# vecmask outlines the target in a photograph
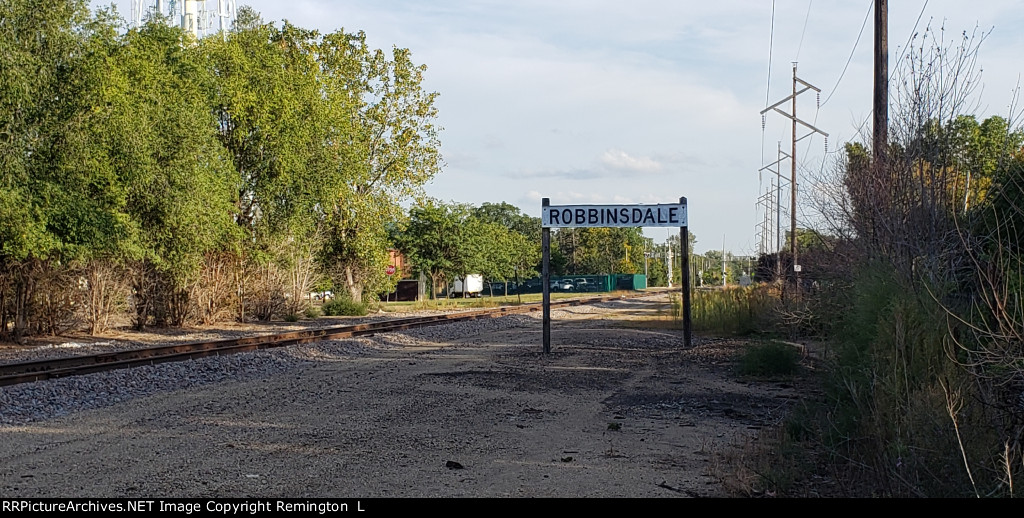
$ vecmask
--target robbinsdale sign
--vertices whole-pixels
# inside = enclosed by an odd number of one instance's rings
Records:
[[[680,231],[680,243],[688,243],[687,202],[686,197],[681,197],[678,203],[649,205],[567,205],[557,206],[551,205],[548,198],[542,198],[542,312],[542,336],[544,353],[549,353],[551,340],[550,325],[550,284],[551,278],[550,255],[550,240],[551,228],[600,227],[678,227]],[[682,316],[684,346],[691,346],[692,327],[690,313],[689,253],[688,247],[681,251],[682,293]]]
[[[542,207],[542,227],[551,228],[596,227],[687,227],[687,212],[685,203],[642,205],[581,205],[547,206]]]

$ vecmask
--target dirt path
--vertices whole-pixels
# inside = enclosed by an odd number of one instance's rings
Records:
[[[26,426],[0,428],[0,491],[6,497],[547,497],[729,497],[715,477],[717,453],[742,443],[764,425],[777,422],[797,397],[787,384],[738,382],[731,373],[731,359],[742,345],[739,341],[698,339],[691,349],[682,349],[679,331],[660,328],[664,302],[637,300],[608,304],[616,310],[599,316],[579,310],[560,314],[553,327],[553,353],[540,354],[540,320],[521,327],[463,337],[451,342],[418,341],[412,348],[379,350],[355,357],[324,354],[316,363],[251,381],[224,383],[151,396]]]

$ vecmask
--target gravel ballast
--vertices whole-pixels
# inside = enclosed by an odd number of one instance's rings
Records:
[[[553,310],[553,352],[541,354],[540,314],[516,315],[412,330],[107,372],[0,388],[0,484],[6,497],[406,497],[524,496],[611,497],[727,496],[717,479],[714,453],[741,446],[764,426],[776,423],[797,397],[789,385],[734,380],[729,366],[741,342],[697,339],[693,348],[682,348],[680,331],[660,324],[668,299],[646,298]]]

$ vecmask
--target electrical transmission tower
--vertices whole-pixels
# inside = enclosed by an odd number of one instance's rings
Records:
[[[782,271],[781,264],[782,240],[783,236],[781,228],[783,206],[782,193],[783,184],[790,181],[782,175],[780,166],[783,161],[790,158],[789,154],[781,151],[781,141],[778,145],[778,159],[774,162],[763,167],[759,170],[759,174],[767,171],[774,174],[774,177],[769,177],[770,182],[763,195],[758,198],[757,208],[763,208],[764,214],[762,222],[758,224],[759,240],[759,255],[776,254],[776,278],[781,278]]]
[[[792,143],[789,157],[791,164],[790,191],[791,195],[790,206],[790,250],[793,263],[793,272],[795,276],[795,284],[799,288],[799,273],[801,268],[797,258],[797,248],[796,215],[798,186],[797,177],[797,153],[796,148],[797,142],[817,133],[825,137],[826,152],[828,134],[797,117],[797,98],[800,94],[813,90],[818,94],[818,106],[820,106],[820,89],[801,79],[797,75],[797,64],[793,62],[793,79],[792,94],[761,111],[763,126],[765,119],[765,114],[769,111],[774,111],[791,120],[792,124]],[[798,123],[810,132],[798,137],[797,130]],[[791,112],[786,112],[779,107],[791,101]],[[781,183],[781,173],[778,179]]]
[[[199,38],[222,31],[230,30],[237,13],[235,0],[132,0],[131,19],[134,27],[141,26],[148,17],[154,15],[160,15],[174,25],[178,25],[183,29]]]

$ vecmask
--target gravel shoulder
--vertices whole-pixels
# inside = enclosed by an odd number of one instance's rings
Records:
[[[752,440],[760,429],[777,423],[797,399],[796,389],[786,383],[737,381],[730,366],[743,341],[696,339],[693,347],[683,348],[680,331],[665,328],[666,299],[644,298],[553,311],[553,353],[542,355],[540,315],[522,315],[335,341],[0,388],[0,490],[5,497],[539,497],[728,497],[719,479],[718,454]]]

